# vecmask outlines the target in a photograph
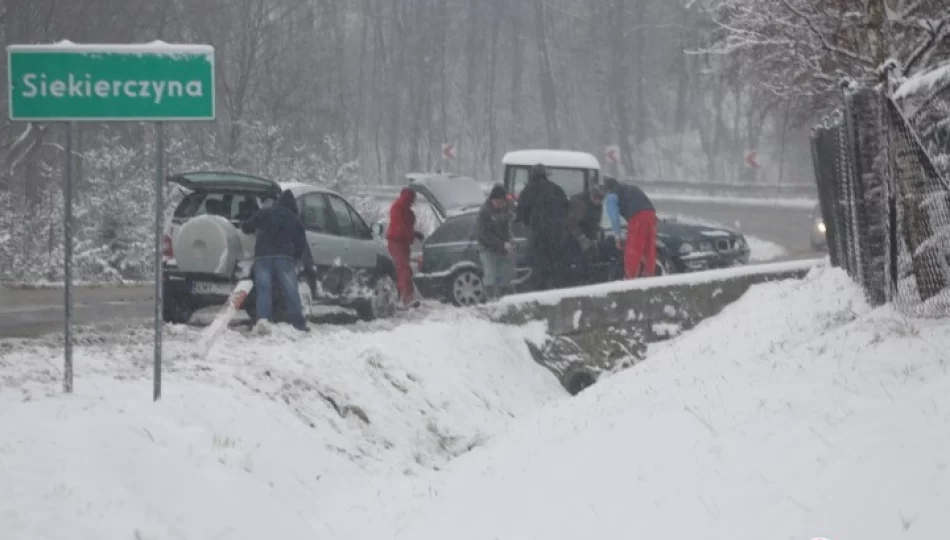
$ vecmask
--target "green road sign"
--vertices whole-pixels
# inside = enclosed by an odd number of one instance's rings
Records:
[[[51,45],[8,45],[9,115],[12,121],[183,121],[210,120],[215,119],[214,76],[214,52],[211,46],[168,44],[160,42],[123,45],[84,45],[65,42]]]

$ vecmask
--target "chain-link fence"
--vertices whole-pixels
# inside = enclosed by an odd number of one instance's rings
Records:
[[[812,153],[831,264],[845,269],[865,290],[869,301],[875,305],[892,302],[905,313],[920,316],[941,316],[950,314],[950,185],[947,181],[947,172],[935,164],[950,163],[950,143],[946,142],[950,129],[950,114],[921,114],[920,107],[909,118],[884,82],[874,87],[846,85],[843,91],[843,107],[812,131]],[[950,102],[949,83],[928,93],[921,106],[933,108]]]

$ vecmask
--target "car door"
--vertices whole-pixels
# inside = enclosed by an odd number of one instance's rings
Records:
[[[359,268],[371,271],[375,271],[379,255],[387,254],[387,250],[373,235],[371,229],[356,209],[345,200],[340,199],[340,204],[347,209],[352,227],[352,238],[350,246],[351,256],[354,265]]]
[[[325,193],[309,193],[298,198],[298,205],[313,260],[322,274],[330,267],[340,264],[346,264],[345,255],[346,250],[343,240],[337,233],[336,223],[333,217]]]
[[[330,210],[337,227],[337,235],[343,247],[342,261],[345,266],[355,269],[362,269],[375,265],[375,257],[371,266],[362,254],[366,251],[361,249],[361,239],[357,225],[354,221],[350,205],[338,195],[332,194],[326,194]]]

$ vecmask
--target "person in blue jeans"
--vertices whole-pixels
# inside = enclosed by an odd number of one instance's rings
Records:
[[[309,331],[302,310],[302,306],[295,269],[297,261],[302,260],[308,249],[304,228],[298,213],[296,202],[292,193],[288,190],[283,192],[275,205],[262,209],[242,224],[241,230],[246,234],[256,234],[253,278],[256,291],[256,311],[258,322],[265,321],[273,322],[273,282],[277,282],[282,290],[291,324],[298,330]]]
[[[507,202],[507,193],[503,186],[496,184],[477,215],[476,222],[476,230],[486,295],[485,300],[492,301],[498,299],[509,287],[515,273],[515,244],[512,237],[511,225],[513,216]]]

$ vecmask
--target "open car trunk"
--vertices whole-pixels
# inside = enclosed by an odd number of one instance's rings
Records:
[[[172,175],[168,177],[168,181],[179,185],[191,191],[216,192],[225,192],[253,194],[263,197],[277,197],[282,190],[276,181],[247,174],[234,172],[206,171],[195,171]]]

